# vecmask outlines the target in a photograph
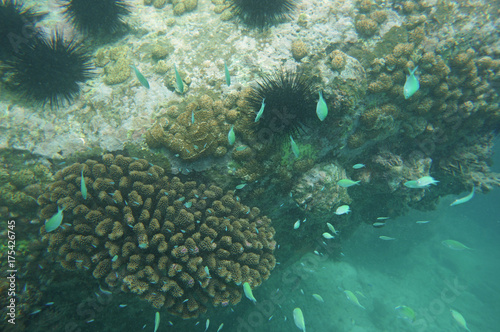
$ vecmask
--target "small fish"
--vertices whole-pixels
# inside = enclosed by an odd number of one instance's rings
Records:
[[[417,185],[421,187],[422,188],[427,187],[431,184],[436,186],[439,181],[435,180],[432,176],[425,176],[420,178],[417,181]]]
[[[45,225],[45,229],[47,233],[53,231],[58,228],[61,224],[63,219],[63,212],[66,208],[64,206],[62,209],[58,207],[58,212],[51,217],[50,219],[46,220]]]
[[[299,149],[292,136],[290,135],[291,148],[293,153],[297,159],[298,157],[299,159],[300,153]]]
[[[462,314],[455,310],[451,309],[450,310],[450,311],[453,317],[458,323],[458,324],[466,330],[470,332],[469,327],[468,329],[467,324]]]
[[[192,206],[192,202],[190,200],[189,202],[187,202],[183,205],[187,208],[190,208]]]
[[[465,203],[469,201],[473,198],[475,189],[473,186],[471,193],[466,196],[462,198],[457,199],[449,205],[452,206],[453,206]]]
[[[360,307],[360,308],[367,309],[359,303],[359,301],[354,293],[348,290],[344,290],[344,294],[345,293],[348,300],[354,304]]]
[[[472,249],[461,243],[457,241],[453,240],[445,240],[441,242],[442,244],[450,249],[459,251],[464,250],[472,250]]]
[[[244,184],[237,185],[235,188],[239,190],[244,188],[246,185],[247,184],[242,183]]]
[[[228,87],[231,85],[231,80],[229,70],[227,65],[225,61],[224,63],[225,78],[226,82],[226,83]]]
[[[386,223],[382,222],[375,222],[377,223],[373,223],[372,226],[376,228],[380,228],[386,225]]]
[[[360,169],[365,167],[365,165],[360,163],[361,164],[356,164],[351,167],[354,169]]]
[[[331,234],[327,232],[325,232],[321,235],[326,239],[334,239],[335,237]]]
[[[85,179],[83,175],[83,170],[82,168],[81,175],[81,193],[84,200],[86,200],[87,196],[87,190],[85,182]]]
[[[246,146],[238,146],[237,148],[236,146],[236,151],[242,151],[246,149],[248,147]]]
[[[254,122],[256,122],[260,119],[263,114],[265,106],[265,97],[262,101],[261,107],[255,118]]]
[[[112,259],[111,261],[114,262],[118,259],[118,255],[115,255]]]
[[[395,309],[400,317],[409,321],[412,323],[415,321],[415,317],[416,317],[415,313],[413,309],[407,306],[403,305],[395,307]]]
[[[425,224],[431,222],[429,221],[416,221],[417,224]]]
[[[300,226],[300,219],[296,221],[294,225],[294,229],[298,229]]]
[[[300,308],[295,308],[293,311],[293,315],[295,324],[301,331],[306,332],[306,330],[304,318],[302,311]]]
[[[339,207],[338,207],[335,212],[336,215],[340,215],[347,214],[351,212],[350,207],[347,205],[343,205]]]
[[[326,103],[323,97],[322,91],[319,91],[319,98],[316,109],[316,113],[321,122],[322,121],[327,117],[328,113],[328,108]]]
[[[191,123],[194,124],[195,122],[194,111],[192,111],[191,118]]]
[[[37,309],[39,310],[36,310],[29,314],[32,315],[36,314],[42,311],[41,310],[41,309]]]
[[[228,141],[230,145],[233,145],[235,142],[235,135],[234,131],[233,126],[231,126],[230,131],[228,133]]]
[[[386,220],[391,218],[389,217],[378,217],[375,219],[380,220]]]
[[[313,298],[320,302],[324,302],[323,298],[319,295],[317,294],[312,294]]]
[[[120,308],[124,308],[127,307],[127,304],[120,304],[119,306]]]
[[[205,332],[208,330],[210,324],[210,320],[208,318],[206,321],[205,327],[206,326]]]
[[[49,306],[50,306],[54,304],[54,302],[48,302],[44,305]]]
[[[90,319],[86,321],[86,323],[90,323],[94,322],[94,319]]]
[[[412,70],[408,69],[410,74],[411,75],[407,76],[406,81],[404,85],[403,92],[405,99],[407,99],[411,97],[415,92],[419,90],[419,84],[418,77],[415,77],[415,72],[418,68],[418,66]]]
[[[423,188],[418,184],[418,182],[414,180],[410,181],[406,181],[404,184],[404,186],[405,186],[412,189],[419,189]]]
[[[224,324],[225,323],[221,323],[218,329],[217,328],[217,332],[218,332],[223,328]]]
[[[381,235],[383,236],[379,236],[380,239],[388,241],[391,240],[395,240],[395,238],[387,236]]]
[[[143,86],[148,89],[150,88],[149,84],[147,80],[140,72],[137,68],[137,67],[133,65],[129,65],[131,66],[129,67],[133,69],[135,74],[137,78],[141,84]]]
[[[184,93],[184,84],[179,74],[175,65],[174,63],[174,68],[176,81],[177,87],[181,95],[182,94]]]
[[[338,185],[344,188],[347,188],[355,185],[359,185],[360,181],[355,181],[348,179],[342,179],[337,182]]]
[[[243,285],[244,292],[246,297],[250,300],[255,304],[257,301],[254,296],[250,285],[248,282],[245,282]]]
[[[160,313],[158,312],[156,312],[155,317],[155,325],[154,332],[156,332],[159,326],[160,322]]]
[[[333,225],[327,222],[327,224],[326,222],[327,226],[331,232],[335,235],[337,235],[338,231],[336,231]]]

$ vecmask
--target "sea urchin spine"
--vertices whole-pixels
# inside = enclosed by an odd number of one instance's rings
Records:
[[[290,17],[291,12],[295,9],[297,1],[295,0],[232,0],[230,6],[230,7],[234,14],[240,18],[243,22],[249,26],[254,27],[263,28],[267,26],[279,23]]]

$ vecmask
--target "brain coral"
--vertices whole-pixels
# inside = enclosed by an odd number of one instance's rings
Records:
[[[88,160],[84,164],[76,163],[57,172],[47,192],[39,197],[42,218],[50,218],[59,207],[65,207],[63,225],[51,233],[45,232],[45,226],[40,227],[42,239],[64,268],[90,273],[113,290],[134,293],[157,308],[165,306],[170,313],[186,318],[195,317],[207,310],[206,305],[222,306],[233,305],[241,300],[243,282],[249,282],[252,288],[259,286],[270,274],[275,265],[274,251],[276,243],[273,238],[275,232],[266,216],[261,216],[258,208],[250,208],[242,204],[232,191],[224,193],[222,189],[214,185],[199,184],[194,181],[182,182],[178,177],[168,178],[161,167],[152,165],[145,160],[107,154],[102,157],[102,161]],[[88,191],[87,199],[83,199],[80,188],[82,169]]]

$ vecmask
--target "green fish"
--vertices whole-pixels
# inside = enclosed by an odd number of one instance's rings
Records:
[[[235,188],[239,190],[244,188],[246,185],[244,182],[243,184],[237,185]]]
[[[195,120],[194,113],[192,110],[191,119],[191,123],[194,124]]]
[[[354,169],[360,169],[365,167],[365,165],[363,164],[356,164],[351,167]]]
[[[338,185],[344,188],[347,188],[355,185],[359,185],[360,181],[355,181],[348,179],[342,179],[337,182]]]
[[[235,142],[235,135],[234,130],[232,125],[231,128],[228,134],[228,141],[230,145],[233,145]]]
[[[293,315],[295,324],[297,327],[299,329],[304,332],[306,332],[306,330],[304,318],[302,310],[299,308],[295,308],[293,311]]]
[[[293,138],[290,134],[290,138],[292,151],[296,158],[299,158],[300,154],[300,153],[299,149],[297,145],[293,139]]]
[[[85,201],[87,197],[87,190],[85,182],[85,179],[83,175],[83,170],[82,168],[81,175],[81,193]]]
[[[265,106],[265,97],[262,101],[262,104],[260,109],[256,116],[255,121],[253,122],[257,122],[260,119],[263,114]]]
[[[245,282],[243,285],[244,292],[246,297],[250,300],[255,304],[257,301],[254,296],[250,285],[248,282]]]
[[[472,250],[472,249],[461,243],[457,241],[453,240],[445,240],[441,242],[442,244],[450,249],[459,251],[464,250]]]
[[[451,309],[450,310],[450,311],[453,317],[458,323],[458,324],[466,330],[470,332],[469,327],[468,329],[467,324],[462,314],[455,310]]]
[[[184,93],[184,84],[174,63],[174,68],[176,81],[177,87],[181,95],[182,94]]]
[[[415,71],[419,68],[417,67],[419,66],[415,67],[413,71],[409,70],[410,75],[408,76],[404,85],[404,89],[403,93],[405,98],[406,99],[410,98],[413,94],[419,90],[419,82],[417,77],[415,77]]]
[[[155,317],[155,325],[154,332],[156,332],[158,329],[160,322],[160,313],[158,312],[156,312]]]
[[[354,304],[360,307],[360,308],[367,309],[359,303],[359,301],[355,295],[355,294],[348,290],[344,290],[344,294],[345,293],[348,300]]]
[[[473,186],[471,193],[466,196],[462,198],[456,199],[454,202],[449,205],[452,206],[453,206],[465,203],[472,199],[474,195],[475,188]]]
[[[132,65],[129,66],[134,70],[135,74],[142,86],[143,86],[148,89],[150,88],[149,84],[147,80],[140,72],[137,68],[136,66]]]
[[[325,119],[328,114],[328,110],[327,105],[323,97],[322,92],[323,91],[319,91],[319,99],[317,105],[316,111],[318,118],[322,121]]]
[[[395,309],[398,313],[400,317],[409,321],[412,323],[415,321],[415,317],[416,317],[415,313],[413,309],[407,306],[403,305],[395,307]]]
[[[63,212],[66,208],[64,206],[61,210],[58,206],[58,212],[51,217],[50,219],[46,220],[45,224],[45,228],[46,232],[51,232],[58,228],[61,224],[63,219]]]
[[[231,80],[230,75],[226,62],[224,62],[225,77],[226,83],[228,87],[231,85]]]

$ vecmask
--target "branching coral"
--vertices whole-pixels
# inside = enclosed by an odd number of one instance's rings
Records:
[[[273,254],[276,244],[273,238],[275,232],[266,216],[260,216],[260,210],[243,205],[232,191],[225,193],[217,186],[182,181],[178,178],[168,178],[161,167],[155,166],[142,159],[135,160],[129,157],[104,155],[102,161],[88,160],[82,164],[76,163],[57,172],[55,176],[56,180],[38,200],[42,208],[40,213],[42,218],[50,218],[59,207],[65,207],[64,224],[52,233],[45,233],[45,225],[41,229],[42,240],[64,268],[71,270],[83,270],[104,281],[111,288],[133,293],[148,301],[156,308],[166,307],[169,312],[186,318],[195,317],[206,311],[206,305],[222,306],[238,303],[242,297],[241,284],[248,281],[253,288],[260,285],[269,275],[276,263]],[[80,186],[82,169],[88,191],[86,200],[82,197]]]

